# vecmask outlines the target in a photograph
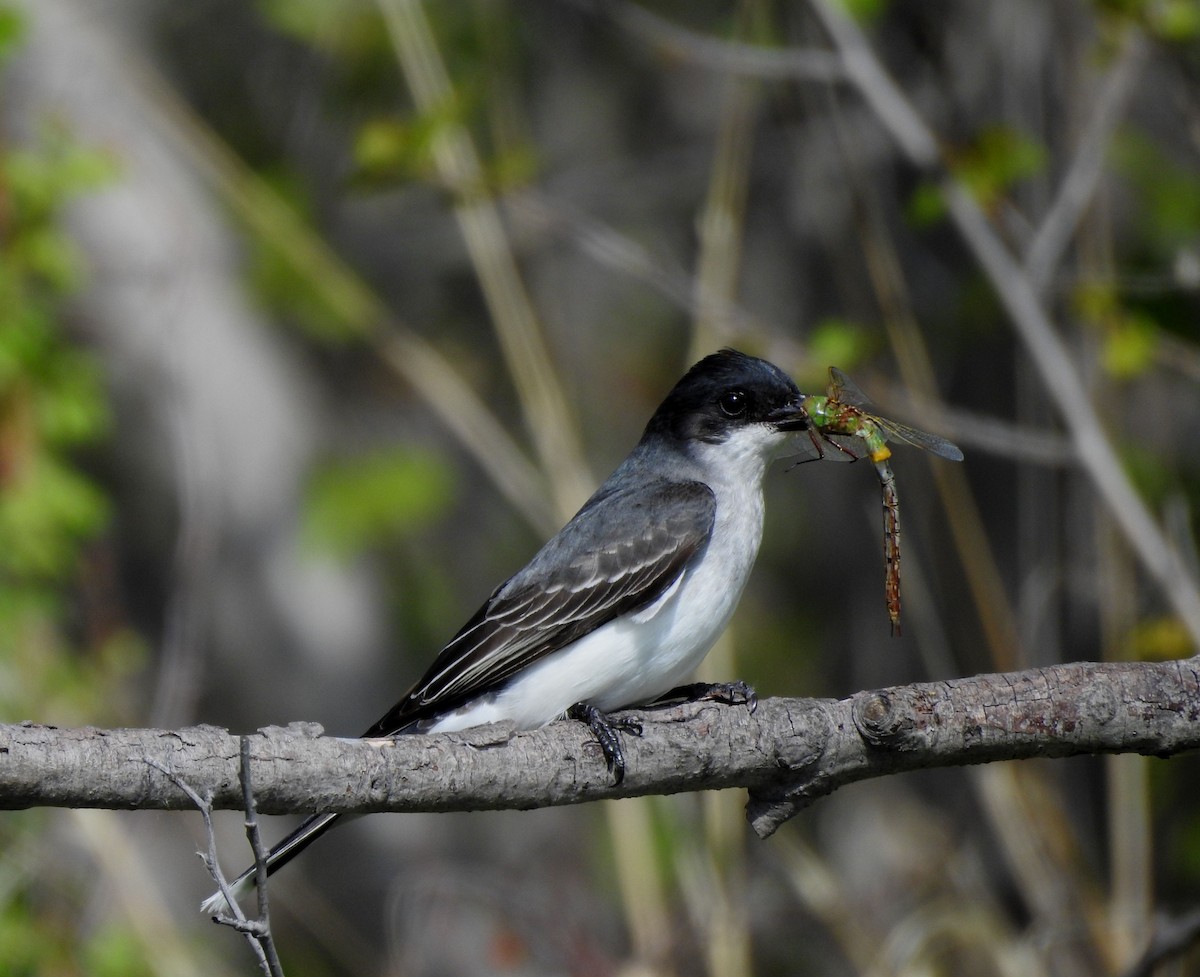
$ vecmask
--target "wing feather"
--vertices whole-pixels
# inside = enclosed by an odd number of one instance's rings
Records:
[[[619,616],[648,605],[662,595],[707,543],[715,520],[715,497],[704,483],[659,480],[632,491],[600,492],[545,546],[524,569],[498,588],[444,649],[414,688],[363,736],[389,736],[425,719],[432,718],[503,686],[514,674]],[[621,540],[612,543],[610,526],[621,526]]]

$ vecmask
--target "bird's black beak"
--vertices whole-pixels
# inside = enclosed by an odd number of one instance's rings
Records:
[[[802,405],[802,399],[798,399],[773,410],[766,419],[780,432],[789,432],[806,430],[809,426],[809,415]]]

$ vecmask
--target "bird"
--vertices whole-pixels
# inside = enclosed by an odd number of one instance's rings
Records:
[[[445,646],[422,677],[391,709],[361,735],[365,738],[454,731],[505,720],[519,729],[535,729],[564,716],[584,721],[595,736],[617,784],[626,772],[620,734],[641,732],[636,719],[610,717],[615,710],[652,701],[676,689],[693,672],[728,625],[751,571],[762,539],[764,508],[762,486],[766,469],[794,434],[809,429],[803,396],[787,373],[768,361],[727,348],[702,358],[683,375],[654,412],[636,446],[563,528],[544,545],[524,567],[499,586]],[[340,820],[341,815],[325,811],[311,816],[266,854],[267,872],[279,869]],[[686,692],[755,707],[754,691],[742,682],[687,687]],[[253,866],[231,883],[234,895],[255,883]],[[229,909],[220,891],[202,904],[209,914]]]

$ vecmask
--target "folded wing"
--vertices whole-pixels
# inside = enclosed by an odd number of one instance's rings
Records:
[[[517,672],[621,615],[654,603],[707,545],[715,517],[715,500],[710,489],[700,482],[659,480],[632,491],[597,494],[521,571],[502,585],[444,648],[425,675],[402,700],[363,735],[369,737],[393,735],[499,688]]]

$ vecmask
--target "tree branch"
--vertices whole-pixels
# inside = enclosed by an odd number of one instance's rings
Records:
[[[766,699],[753,715],[740,706],[693,703],[637,709],[644,735],[625,738],[627,778],[614,788],[595,743],[578,723],[561,722],[537,731],[515,732],[498,725],[458,733],[366,740],[323,737],[312,723],[268,728],[250,738],[250,771],[259,810],[265,813],[423,811],[536,808],[628,796],[738,787],[750,789],[747,817],[762,838],[809,804],[847,783],[909,770],[1024,758],[1131,752],[1165,757],[1200,747],[1200,658],[1164,663],[1078,663],[859,693],[846,699]],[[239,776],[239,738],[211,725],[178,729],[63,729],[26,723],[0,726],[0,809],[41,806],[153,809],[190,809],[194,802],[176,783],[181,777],[218,809],[244,808]]]

